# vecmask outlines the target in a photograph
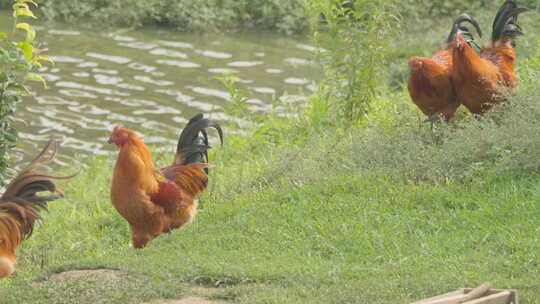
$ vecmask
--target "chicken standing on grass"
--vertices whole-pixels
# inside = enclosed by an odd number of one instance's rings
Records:
[[[51,140],[37,157],[19,173],[19,175],[8,184],[4,193],[0,199],[0,279],[11,275],[15,271],[16,257],[15,250],[23,240],[31,236],[34,228],[34,224],[36,220],[40,219],[39,211],[47,209],[46,204],[51,201],[64,196],[63,191],[55,186],[53,180],[69,179],[74,176],[62,177],[57,177],[45,175],[38,171],[39,166],[48,164],[52,162],[56,153],[56,143]],[[38,192],[49,192],[53,194],[47,196],[38,196]]]
[[[166,233],[191,222],[197,210],[197,197],[206,188],[208,179],[205,171],[209,168],[207,150],[209,148],[206,128],[213,127],[218,131],[221,143],[223,143],[223,135],[220,125],[203,117],[202,113],[191,118],[181,134],[178,142],[176,154],[172,164],[159,170],[155,169],[148,149],[139,136],[132,131],[122,127],[115,127],[110,137],[109,142],[114,144],[120,149],[113,174],[111,190],[111,199],[115,208],[128,222],[131,228],[133,248],[141,248],[158,235]]]
[[[479,56],[469,45],[460,34],[456,34],[452,56],[453,60],[452,80],[456,88],[456,92],[461,103],[472,113],[482,115],[495,105],[505,101],[505,97],[501,89],[506,88],[511,94],[515,95],[515,88],[518,81],[514,71],[516,56],[513,46],[515,39],[522,34],[521,28],[517,23],[517,16],[529,10],[525,8],[518,8],[516,0],[507,0],[500,8],[497,13],[492,26],[492,34],[490,42],[482,48]]]
[[[451,120],[460,104],[451,80],[452,58],[452,43],[457,33],[467,37],[468,43],[474,43],[474,39],[472,35],[465,26],[461,25],[465,22],[471,23],[476,29],[481,37],[481,30],[477,22],[467,14],[462,14],[454,21],[449,35],[445,42],[433,56],[432,58],[416,57],[411,57],[409,61],[410,79],[409,77],[408,88],[411,99],[418,106],[420,110],[432,120],[440,115],[446,121]]]

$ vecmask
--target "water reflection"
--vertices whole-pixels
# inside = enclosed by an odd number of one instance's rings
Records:
[[[159,64],[170,66],[178,67],[183,68],[197,68],[201,66],[202,65],[192,62],[185,61],[167,60],[156,60],[156,63]]]
[[[180,58],[187,58],[187,55],[184,53],[179,52],[171,50],[159,48],[155,49],[151,50],[153,51],[148,52],[153,55],[157,55]]]
[[[301,85],[308,84],[309,82],[309,80],[308,80],[304,78],[304,79],[290,77],[285,79],[284,78],[284,82],[288,84],[292,84]]]
[[[214,58],[223,59],[227,59],[233,57],[233,55],[232,54],[219,52],[207,50],[202,51],[198,50],[197,53],[202,55],[202,56]]]
[[[119,56],[114,56],[90,52],[85,54],[88,58],[89,57],[106,61],[108,61],[120,64],[125,64],[131,62],[131,59]]]
[[[229,66],[236,67],[251,67],[263,64],[265,62],[259,61],[234,61],[236,62],[232,62],[228,63]]]
[[[136,42],[121,42],[117,44],[120,46],[144,50],[148,50],[157,47],[157,45],[152,43],[139,42],[135,41]]]
[[[299,58],[287,58],[286,57],[285,62],[289,63],[293,65],[309,65],[310,63],[310,61],[305,59]]]
[[[214,89],[198,87],[187,87],[190,88],[194,92],[205,95],[212,96],[227,100],[228,99],[230,98],[229,94],[226,92]]]
[[[310,66],[315,48],[303,42],[264,33],[237,35],[200,35],[170,32],[159,29],[147,29],[125,33],[121,35],[93,32],[74,27],[55,24],[38,27],[38,37],[47,43],[48,53],[55,62],[55,66],[45,66],[36,73],[47,80],[49,89],[44,89],[38,85],[31,87],[37,97],[25,99],[18,107],[20,143],[13,158],[20,159],[35,155],[37,149],[53,135],[63,141],[57,164],[69,164],[74,160],[90,155],[108,154],[114,148],[106,143],[107,133],[116,125],[123,125],[133,129],[165,151],[171,151],[182,127],[194,113],[203,112],[213,119],[224,122],[233,121],[248,128],[250,123],[223,113],[223,105],[230,97],[216,77],[226,73],[234,73],[239,79],[237,85],[249,92],[248,108],[253,111],[284,111],[283,115],[293,114],[271,104],[276,101],[301,105],[305,102],[307,92],[315,90],[310,81],[315,77]],[[1,12],[0,26],[9,27],[6,12]]]
[[[142,75],[135,75],[133,78],[136,80],[147,83],[152,85],[159,86],[169,86],[174,84],[174,82],[173,81],[163,80],[154,79],[150,77]]]
[[[156,42],[164,46],[171,47],[184,48],[188,49],[192,49],[193,47],[193,45],[189,43],[178,41],[169,41],[159,40]]]
[[[77,36],[81,34],[79,31],[61,30],[52,29],[47,31],[49,32],[47,33],[54,35],[62,35],[73,36]]]

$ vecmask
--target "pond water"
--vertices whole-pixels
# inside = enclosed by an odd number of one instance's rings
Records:
[[[53,135],[63,141],[57,163],[64,165],[91,155],[109,154],[114,148],[107,143],[108,133],[117,124],[133,129],[143,136],[146,142],[173,152],[177,138],[187,119],[200,111],[221,122],[237,118],[227,116],[223,111],[223,106],[228,100],[228,95],[221,83],[214,78],[228,71],[235,73],[240,79],[238,86],[249,91],[249,106],[252,111],[267,111],[273,102],[278,101],[303,103],[313,89],[311,81],[313,71],[309,64],[315,49],[304,41],[268,33],[230,34],[188,34],[154,28],[131,31],[114,30],[104,31],[93,31],[59,23],[36,23],[38,39],[54,62],[54,66],[46,66],[36,73],[48,81],[48,90],[37,84],[31,86],[36,96],[27,98],[18,105],[18,117],[19,143],[14,156],[20,160],[34,156],[40,147]],[[11,20],[6,12],[0,12],[0,25],[1,29],[9,29]]]

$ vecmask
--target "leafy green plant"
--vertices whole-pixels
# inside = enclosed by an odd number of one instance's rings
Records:
[[[22,96],[30,94],[25,85],[25,81],[39,81],[45,84],[44,79],[39,76],[30,73],[41,66],[41,61],[50,60],[46,57],[38,54],[41,52],[34,46],[34,41],[36,34],[34,29],[27,23],[18,21],[21,17],[32,18],[37,18],[31,11],[30,4],[37,5],[31,0],[15,0],[12,6],[13,12],[13,28],[11,34],[0,32],[0,177],[4,177],[5,170],[8,164],[7,155],[10,149],[14,147],[17,136],[17,131],[13,125],[16,108],[16,104],[20,101]],[[25,32],[25,37],[21,39],[17,38],[20,31]]]
[[[234,129],[239,129],[248,134],[245,138],[239,137],[235,140],[242,141],[247,145],[251,145],[250,149],[254,149],[277,142],[281,142],[286,131],[291,131],[285,118],[279,117],[274,108],[269,112],[254,112],[250,110],[248,102],[249,96],[247,90],[240,88],[236,85],[239,79],[234,73],[225,73],[220,77],[215,77],[216,80],[220,81],[227,91],[229,95],[228,102],[224,104],[224,111],[229,117],[236,118],[231,121]],[[278,106],[280,102],[275,102],[274,106]],[[293,137],[290,132],[287,136]]]
[[[318,98],[313,100],[318,104],[313,106],[316,111],[330,114],[329,117],[337,117],[347,122],[353,122],[363,117],[377,94],[380,73],[384,68],[388,46],[387,39],[392,27],[391,22],[396,19],[391,13],[390,1],[383,0],[375,1],[360,0],[354,1],[328,0],[316,0],[306,2],[311,18],[314,38],[319,47],[318,57],[324,73],[323,79],[319,86]]]
[[[239,78],[234,74],[229,72],[225,72],[222,77],[215,77],[216,80],[220,81],[227,91],[229,95],[229,101],[225,105],[225,111],[232,117],[244,117],[250,115],[247,102],[248,96],[247,97],[248,92],[246,90],[238,88],[235,84]]]

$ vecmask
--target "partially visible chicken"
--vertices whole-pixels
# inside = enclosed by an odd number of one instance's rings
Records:
[[[465,22],[471,23],[476,29],[481,37],[481,30],[477,22],[467,14],[462,14],[454,21],[449,35],[445,42],[433,56],[432,58],[418,57],[411,57],[409,61],[410,79],[409,77],[408,88],[411,99],[418,106],[420,110],[432,120],[440,115],[446,121],[451,120],[460,104],[458,100],[451,80],[452,58],[452,42],[458,33],[468,38],[468,43],[473,44],[474,40],[473,36],[463,24]]]
[[[73,177],[56,177],[45,175],[39,172],[38,167],[46,164],[51,163],[56,153],[56,143],[50,140],[40,154],[27,166],[19,173],[19,175],[8,184],[4,193],[0,199],[0,278],[4,278],[11,275],[15,269],[15,265],[17,260],[15,250],[23,240],[31,236],[34,228],[34,224],[36,220],[40,219],[39,211],[46,210],[46,203],[64,196],[63,191],[54,185],[53,180],[66,179]],[[38,196],[37,193],[46,191],[52,194],[48,196]]]
[[[133,244],[134,248],[142,248],[151,240],[160,234],[167,233],[192,221],[197,209],[197,197],[206,188],[208,179],[205,170],[210,167],[207,163],[208,138],[205,129],[211,127],[217,130],[222,144],[223,134],[220,125],[203,117],[201,113],[190,119],[180,136],[173,164],[159,170],[155,169],[148,149],[139,136],[132,131],[122,127],[115,127],[108,142],[115,144],[120,149],[114,170],[111,189],[111,199],[115,208],[130,224]]]
[[[506,101],[502,89],[506,89],[512,94],[516,95],[517,78],[514,71],[516,56],[513,46],[515,38],[523,34],[520,27],[517,23],[517,16],[529,10],[525,8],[518,8],[516,0],[508,0],[502,5],[497,13],[493,23],[491,40],[481,51],[479,55],[467,44],[461,35],[456,35],[452,56],[454,64],[454,68],[452,72],[452,79],[460,102],[472,113],[482,115],[495,105]]]

